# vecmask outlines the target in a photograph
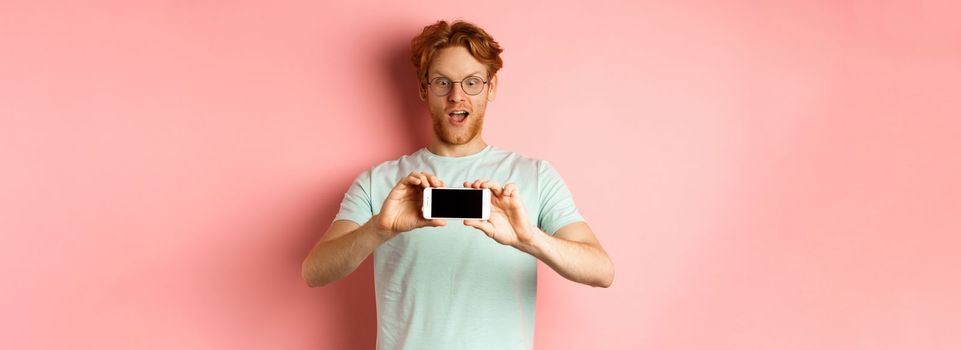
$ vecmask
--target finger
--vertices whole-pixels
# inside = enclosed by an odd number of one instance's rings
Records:
[[[438,224],[433,220],[429,220],[421,218],[419,218],[414,228],[417,229],[417,228],[434,227],[438,226]]]
[[[473,188],[479,188],[480,185],[483,181],[479,179],[477,179],[472,183],[470,187]]]
[[[490,187],[490,189],[493,195],[497,197],[501,197],[502,195],[503,187],[496,183],[492,183],[494,184]]]
[[[500,197],[501,195],[501,188],[499,184],[495,182],[486,182],[480,187],[484,188],[489,189],[494,196]]]
[[[398,182],[397,186],[408,186],[406,185],[416,186],[420,184],[420,179],[417,177],[412,175],[408,175],[402,179]]]
[[[426,188],[431,187],[431,185],[428,179],[427,175],[421,174],[419,175],[420,183],[421,187]]]
[[[493,190],[500,189],[500,187],[498,183],[494,182],[486,182],[480,187]]]
[[[513,196],[516,192],[517,188],[515,184],[513,183],[508,183],[504,188],[504,196]]]
[[[413,171],[403,179],[402,182],[406,184],[415,185],[419,185],[421,180],[420,179],[420,175],[417,171]]]
[[[440,179],[433,175],[428,175],[428,179],[430,183],[433,187],[444,187],[443,183]]]

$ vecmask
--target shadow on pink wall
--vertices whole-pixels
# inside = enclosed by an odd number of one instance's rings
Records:
[[[370,349],[376,346],[376,313],[374,291],[372,257],[368,257],[353,273],[326,286],[311,290],[308,299],[303,307],[308,307],[315,322],[306,328],[327,327],[319,330],[315,333],[320,334],[312,343],[319,348],[356,349]],[[295,254],[298,265],[310,249],[327,229],[337,213],[342,195],[336,191],[318,194],[309,222],[300,230],[298,248]],[[335,182],[338,189],[347,188],[353,179],[342,179]],[[301,282],[296,288],[309,288]]]
[[[376,307],[374,291],[373,260],[371,255],[351,274],[325,287],[318,297],[326,300],[318,300],[315,305],[321,309],[338,329],[324,333],[342,335],[331,339],[317,339],[318,343],[333,348],[356,349],[370,349],[376,346]],[[389,86],[395,93],[386,98],[393,104],[396,112],[387,117],[400,118],[401,132],[406,135],[405,144],[398,145],[396,152],[390,151],[386,153],[404,154],[425,146],[431,141],[431,135],[428,112],[418,93],[418,80],[410,58],[410,38],[384,34],[385,39],[382,43],[380,67],[374,67],[382,72],[384,86]],[[352,175],[332,182],[337,184],[336,189],[320,195],[316,203],[316,215],[301,236],[306,250],[316,242],[318,232],[325,232],[338,211],[343,195],[354,179]],[[373,159],[361,168],[365,169],[382,161]],[[396,29],[384,32],[397,33]]]
[[[337,339],[337,344],[326,343],[334,348],[349,349],[374,349],[376,344],[376,314],[374,294],[373,271],[372,258],[368,257],[362,265],[350,275],[326,287],[330,288],[335,300],[330,300],[328,304],[334,307],[341,323],[336,323],[342,327],[341,332],[336,332],[344,336]]]
[[[390,80],[384,85],[393,87],[392,97],[396,110],[396,114],[389,116],[401,118],[401,124],[406,127],[398,131],[408,135],[408,144],[403,145],[405,150],[413,151],[424,147],[430,143],[432,136],[429,114],[425,102],[420,99],[418,90],[420,85],[411,58],[410,40],[417,32],[413,32],[408,36],[402,36],[392,35],[384,45],[383,58],[383,77]]]

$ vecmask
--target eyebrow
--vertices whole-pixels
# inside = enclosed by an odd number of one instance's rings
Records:
[[[434,77],[439,76],[449,78],[451,78],[447,75],[443,74],[436,71],[434,71],[429,74],[429,77]],[[479,74],[483,71],[476,71],[474,72],[469,74],[464,78],[474,76],[479,76]]]

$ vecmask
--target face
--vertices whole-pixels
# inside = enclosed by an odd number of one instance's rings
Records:
[[[487,67],[472,56],[465,47],[456,46],[439,50],[432,60],[428,73],[428,83],[437,78],[445,78],[449,81],[453,81],[447,94],[441,97],[431,91],[431,86],[423,86],[420,91],[422,99],[427,101],[432,120],[433,131],[442,142],[451,145],[459,145],[466,144],[480,135],[487,103],[494,100],[496,83],[496,77],[492,78],[477,95],[469,95],[463,89],[468,83],[461,84],[457,82],[476,77],[488,82]]]

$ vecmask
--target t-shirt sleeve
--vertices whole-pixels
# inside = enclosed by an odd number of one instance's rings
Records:
[[[371,204],[371,178],[370,169],[360,174],[355,180],[346,192],[340,205],[339,211],[333,220],[349,220],[361,225],[367,222],[373,215],[373,208]]]
[[[546,161],[541,160],[537,162],[538,182],[538,194],[540,205],[538,219],[538,226],[547,233],[552,235],[561,228],[571,223],[581,221],[585,221],[578,211],[576,207],[571,193],[563,180],[555,169]]]

